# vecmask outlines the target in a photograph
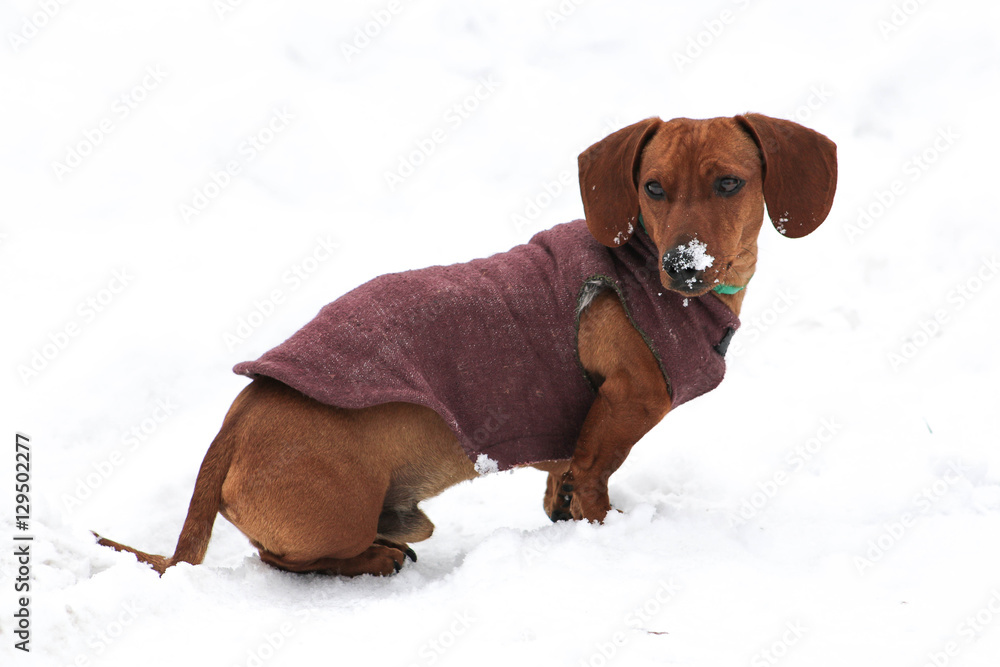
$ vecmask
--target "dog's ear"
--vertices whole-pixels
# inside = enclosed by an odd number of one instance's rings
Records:
[[[642,149],[663,123],[661,119],[654,117],[639,122],[617,131],[585,150],[578,158],[580,185],[586,221],[591,234],[601,243],[612,248],[624,245],[638,225],[639,205],[636,177]]]
[[[836,144],[823,135],[793,122],[756,114],[736,115],[736,120],[746,129],[759,147],[763,163],[763,194],[771,221],[779,232],[790,238],[800,238],[814,231],[826,218],[832,206],[837,182]]]

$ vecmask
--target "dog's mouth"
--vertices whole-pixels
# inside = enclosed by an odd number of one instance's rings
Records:
[[[711,290],[710,286],[702,280],[693,280],[679,281],[670,279],[664,285],[666,288],[688,297],[696,297],[704,295]]]

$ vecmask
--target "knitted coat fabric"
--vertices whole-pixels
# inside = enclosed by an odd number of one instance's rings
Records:
[[[324,404],[346,408],[362,408],[390,402],[407,402],[425,406],[440,414],[480,472],[490,472],[541,461],[569,459],[596,391],[580,363],[577,350],[578,306],[586,282],[598,281],[616,290],[631,320],[654,353],[667,380],[674,408],[716,387],[723,378],[726,362],[716,347],[740,325],[738,319],[713,293],[689,299],[662,287],[659,280],[656,248],[642,229],[623,247],[610,249],[596,242],[581,219],[536,234],[529,242],[485,259],[379,276],[324,307],[316,317],[286,341],[254,361],[237,364],[234,372],[251,377],[267,375]]]

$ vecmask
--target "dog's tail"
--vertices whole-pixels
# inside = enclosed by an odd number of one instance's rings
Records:
[[[169,558],[153,554],[149,554],[107,539],[95,533],[99,544],[134,554],[140,562],[149,563],[161,576],[166,569],[180,562],[198,564],[202,562],[210,539],[214,522],[222,500],[222,487],[230,467],[238,435],[235,429],[223,428],[210,445],[199,471],[185,521],[173,556]]]

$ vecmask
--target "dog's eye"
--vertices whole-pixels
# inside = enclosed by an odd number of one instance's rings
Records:
[[[727,176],[717,179],[714,185],[716,193],[722,196],[730,196],[736,193],[742,188],[745,183],[743,180],[734,176]]]
[[[661,200],[665,198],[665,193],[661,185],[655,181],[648,181],[644,187],[646,192],[653,200]]]

